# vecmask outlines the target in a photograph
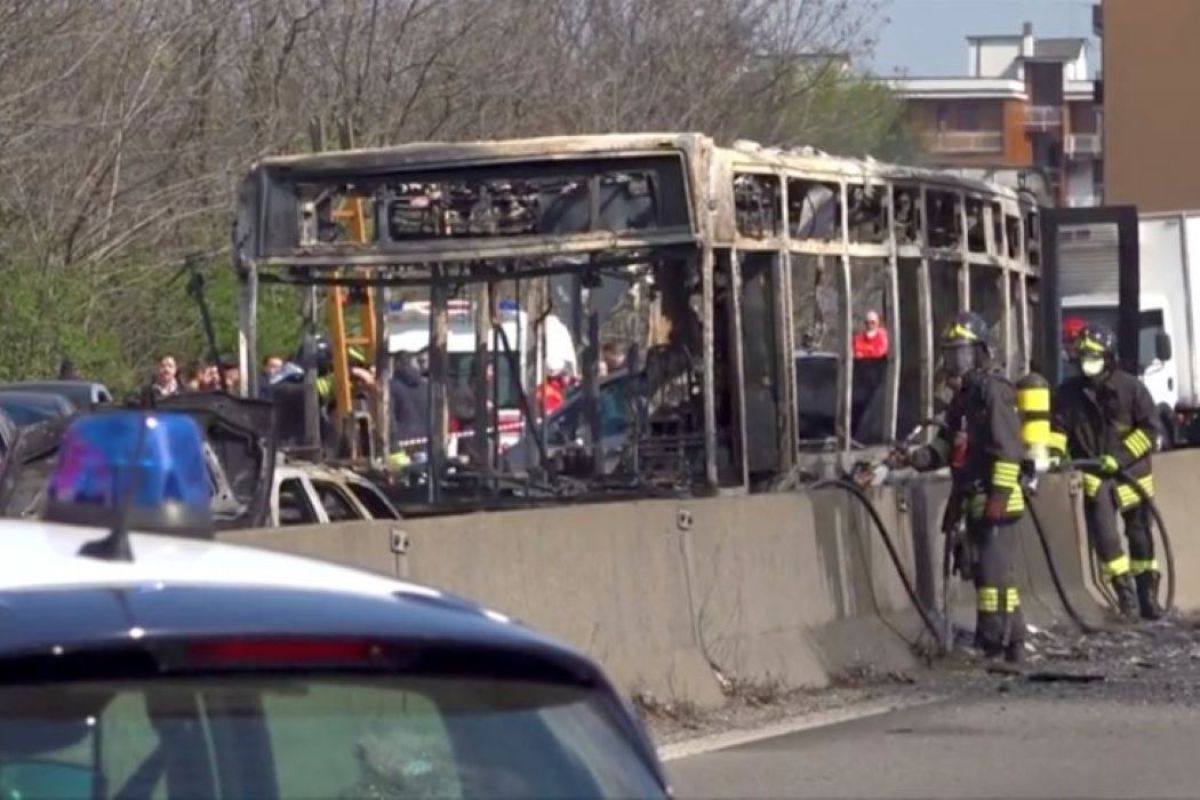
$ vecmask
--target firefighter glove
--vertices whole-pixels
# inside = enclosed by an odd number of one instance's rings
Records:
[[[1114,474],[1120,469],[1120,465],[1118,461],[1113,455],[1101,455],[1097,460],[1100,474],[1110,475]]]

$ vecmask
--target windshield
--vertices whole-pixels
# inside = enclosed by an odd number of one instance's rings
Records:
[[[352,798],[585,797],[603,798],[664,797],[653,774],[609,715],[609,706],[597,691],[525,681],[431,678],[359,677],[274,678],[233,676],[217,678],[163,679],[139,682],[96,682],[0,688],[0,797],[93,797],[156,797]]]
[[[1141,311],[1139,315],[1138,359],[1140,369],[1145,370],[1157,360],[1156,343],[1157,336],[1165,331],[1162,311],[1158,309]],[[1064,308],[1062,312],[1063,319],[1080,319],[1087,323],[1104,325],[1115,333],[1119,331],[1119,313],[1117,308],[1110,306],[1095,306],[1091,307]]]

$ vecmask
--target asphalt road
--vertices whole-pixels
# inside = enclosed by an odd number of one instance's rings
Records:
[[[1037,639],[1034,661],[1022,676],[994,676],[975,664],[935,670],[921,678],[922,688],[945,696],[934,702],[675,760],[665,764],[679,798],[1040,798],[1200,798],[1200,621],[1182,620],[1089,637],[1049,635]]]
[[[1200,797],[1200,708],[1163,703],[1142,704],[1125,699],[1095,699],[1082,690],[1069,697],[1045,696],[1007,697],[993,694],[936,703],[767,740],[667,763],[678,798],[917,798],[1065,798]]]

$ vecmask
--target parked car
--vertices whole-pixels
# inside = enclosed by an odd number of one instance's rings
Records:
[[[43,393],[57,394],[67,399],[79,410],[90,410],[102,405],[112,404],[113,400],[111,393],[104,384],[79,380],[54,380],[52,381],[26,381],[0,385],[0,392],[13,391],[29,391]]]
[[[270,523],[272,527],[378,519],[399,519],[400,515],[385,495],[369,481],[350,470],[303,462],[281,462],[275,468]]]
[[[9,452],[15,444],[18,434],[18,430],[16,425],[6,412],[0,411],[0,464],[4,461]]]
[[[175,397],[161,402],[159,408],[187,412],[199,422],[205,438],[204,451],[209,473],[213,512],[219,529],[309,524],[371,519],[399,519],[395,506],[370,481],[349,470],[308,463],[277,461],[272,436],[260,433],[270,430],[271,404],[212,392]],[[14,452],[0,472],[0,517],[38,517],[44,506],[44,487],[56,458],[64,427],[62,419],[22,429]]]
[[[66,418],[75,414],[77,410],[76,406],[60,394],[20,390],[2,390],[0,394],[0,410],[4,410],[18,426],[22,427],[57,418]]]

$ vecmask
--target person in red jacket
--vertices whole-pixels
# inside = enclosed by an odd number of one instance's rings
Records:
[[[853,344],[855,359],[883,359],[888,357],[889,344],[887,331],[881,324],[878,312],[874,310],[868,310],[864,317],[864,326],[862,330],[855,334]]]
[[[571,378],[568,366],[562,358],[555,356],[551,356],[546,359],[545,367],[546,377],[542,384],[538,386],[536,396],[540,407],[545,415],[553,414],[562,404],[571,385]]]

